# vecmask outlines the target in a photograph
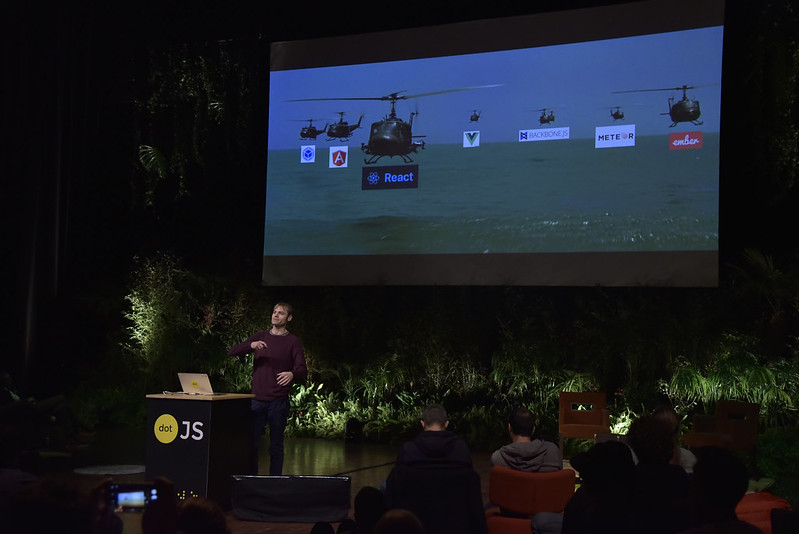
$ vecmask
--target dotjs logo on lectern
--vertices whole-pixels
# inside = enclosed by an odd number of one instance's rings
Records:
[[[181,421],[180,425],[172,414],[163,414],[156,419],[153,429],[156,439],[163,444],[167,444],[172,443],[175,439],[200,441],[204,438],[203,423],[199,421]]]

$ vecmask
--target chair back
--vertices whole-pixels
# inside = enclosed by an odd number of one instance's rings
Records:
[[[607,400],[604,392],[560,392],[559,397],[559,424],[560,426],[573,424],[586,425],[608,425]]]
[[[564,469],[545,473],[520,471],[501,466],[493,466],[490,471],[489,480],[489,501],[505,512],[527,516],[531,516],[540,512],[562,512],[575,490],[575,472],[571,469]]]
[[[721,399],[716,404],[715,414],[718,431],[730,436],[730,449],[749,451],[754,450],[758,432],[760,404],[756,403]]]

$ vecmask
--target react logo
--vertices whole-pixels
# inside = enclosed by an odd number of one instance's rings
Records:
[[[156,419],[153,430],[155,436],[160,443],[168,444],[175,440],[178,435],[178,424],[176,419],[170,414],[163,414]]]

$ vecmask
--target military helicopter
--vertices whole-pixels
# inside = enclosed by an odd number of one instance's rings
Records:
[[[378,97],[349,97],[298,99],[293,101],[319,101],[326,100],[359,101],[372,100],[390,102],[390,113],[382,119],[371,124],[368,142],[360,144],[362,151],[370,157],[364,159],[365,164],[372,164],[386,156],[390,157],[399,156],[406,164],[413,161],[410,155],[425,147],[424,141],[416,141],[424,135],[413,135],[412,130],[413,121],[418,112],[412,112],[407,122],[397,116],[395,106],[397,101],[461,91],[492,87],[496,87],[502,84],[488,85],[453,89],[409,95],[403,95],[401,91]],[[333,137],[332,131],[337,125],[333,124],[328,129],[328,136]]]
[[[327,141],[338,139],[342,141],[347,141],[354,130],[359,128],[363,117],[363,113],[359,118],[357,123],[351,125],[346,121],[344,119],[345,112],[336,112],[341,116],[338,122],[331,124],[327,126]]]
[[[481,115],[481,111],[475,110],[474,109],[470,117],[470,122],[478,122],[480,118]]]
[[[541,113],[539,117],[539,121],[541,125],[548,124],[555,121],[555,117],[554,110],[547,108],[542,108],[535,111],[540,111]]]
[[[620,106],[616,106],[612,108],[610,108],[610,114],[614,121],[624,119],[624,113],[621,109]]]
[[[307,119],[309,124],[301,129],[300,134],[301,139],[315,139],[321,134],[326,133],[329,125],[327,123],[321,130],[317,128],[313,125],[313,120],[323,120],[321,119]]]
[[[618,91],[616,93],[642,92],[663,91],[682,91],[682,98],[677,102],[673,96],[668,98],[669,111],[661,113],[661,115],[669,115],[673,123],[668,127],[674,127],[681,122],[690,122],[695,125],[700,125],[704,122],[698,120],[701,114],[699,101],[687,97],[687,90],[694,89],[698,86],[692,86],[684,85],[680,87]]]

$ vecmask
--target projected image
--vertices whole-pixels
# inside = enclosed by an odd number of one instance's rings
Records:
[[[490,256],[590,253],[625,253],[718,250],[719,150],[723,27],[714,26],[630,37],[438,57],[273,71],[270,77],[267,188],[264,253],[265,277],[282,269],[279,258],[391,257],[455,255]]]

